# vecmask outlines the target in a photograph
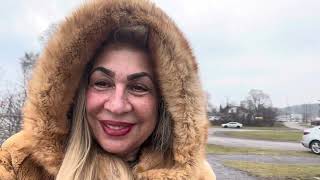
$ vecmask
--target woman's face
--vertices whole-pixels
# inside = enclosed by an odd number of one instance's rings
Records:
[[[155,128],[157,119],[157,94],[156,87],[154,83],[154,77],[149,58],[145,52],[129,48],[119,49],[114,49],[106,48],[98,58],[93,68],[89,79],[89,83],[86,95],[86,108],[88,121],[92,131],[97,141],[104,150],[118,155],[124,157],[137,150],[142,143],[148,138]]]

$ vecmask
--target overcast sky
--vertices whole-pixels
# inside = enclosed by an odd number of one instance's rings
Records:
[[[270,95],[273,105],[277,107],[306,103],[316,103],[320,98],[320,84],[318,79],[320,75],[320,0],[314,0],[196,0],[153,0],[156,4],[164,10],[177,24],[189,40],[200,65],[201,80],[204,88],[210,95],[210,100],[213,105],[225,104],[227,100],[231,102],[238,103],[246,97],[250,89],[259,89]],[[72,10],[83,2],[79,0],[58,0],[54,1],[32,0],[13,0],[7,1],[1,0],[0,15],[0,83],[1,89],[17,85],[22,76],[19,65],[19,58],[23,56],[24,52],[40,52],[42,45],[38,37],[53,23],[57,23],[63,20],[65,16],[70,14]]]

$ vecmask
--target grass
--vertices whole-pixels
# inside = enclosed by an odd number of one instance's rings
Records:
[[[296,132],[296,129],[294,129],[287,127],[281,122],[275,122],[273,126],[249,126],[243,125],[245,126],[241,129],[259,130],[287,130],[291,131],[289,130],[295,130]],[[212,125],[211,123],[211,127],[216,128],[221,128],[221,126],[219,125]],[[306,124],[305,126],[307,126]]]
[[[274,179],[299,179],[307,180],[316,179],[313,177],[320,177],[320,166],[314,165],[297,165],[281,164],[261,163],[255,162],[241,161],[230,160],[222,162],[224,165],[230,167],[241,170],[253,175],[269,179],[269,178]]]
[[[249,126],[245,126],[247,127],[243,127],[243,129],[258,130],[284,130],[289,131],[287,130],[291,131],[289,130],[295,130],[284,126],[269,127],[263,127]]]
[[[274,126],[270,127],[266,126],[262,127],[252,126],[244,126],[245,129],[250,129],[265,130],[294,130],[285,126],[284,125],[284,124],[280,122],[276,122],[275,121]]]
[[[256,155],[268,155],[279,156],[283,155],[288,156],[307,156],[316,157],[318,156],[308,151],[299,151],[277,150],[265,149],[255,148],[235,147],[227,147],[219,145],[208,144],[206,149],[207,151],[207,153],[219,154],[223,155],[234,154]]]
[[[281,141],[287,141],[298,142],[301,140],[302,134],[300,131],[287,131],[275,130],[271,130],[269,131],[241,131],[243,132],[237,131],[229,131],[223,132],[224,137],[225,136],[239,138],[251,139],[262,140]]]
[[[293,130],[293,129],[283,126],[279,126],[267,127],[269,126],[265,127],[251,126],[245,126],[242,128],[241,129],[259,130]],[[211,125],[212,128],[222,128],[221,126],[215,125]]]

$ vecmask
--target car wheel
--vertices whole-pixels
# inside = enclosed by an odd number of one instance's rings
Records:
[[[237,126],[237,128],[240,128],[240,126]]]
[[[223,126],[223,128],[227,128],[229,126]]]
[[[312,152],[316,154],[320,154],[320,141],[314,140],[316,141],[312,141],[311,145],[310,143],[310,148]]]

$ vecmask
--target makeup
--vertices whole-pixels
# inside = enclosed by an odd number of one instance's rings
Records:
[[[99,121],[105,133],[110,136],[124,136],[130,132],[132,128],[135,124],[134,123],[130,123],[118,121],[110,120],[101,120],[103,121]]]

